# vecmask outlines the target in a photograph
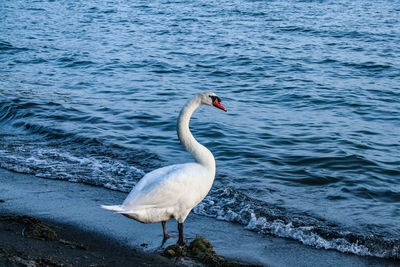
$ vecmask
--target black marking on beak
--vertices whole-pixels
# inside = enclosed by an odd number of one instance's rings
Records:
[[[219,104],[221,102],[221,100],[218,96],[210,95],[209,96],[212,100],[213,103],[215,100],[216,98]]]

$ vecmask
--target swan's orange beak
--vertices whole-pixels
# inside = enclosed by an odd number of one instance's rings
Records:
[[[227,111],[227,109],[219,102],[218,98],[215,98],[214,103],[213,101],[213,106],[214,106],[225,111],[226,113]]]

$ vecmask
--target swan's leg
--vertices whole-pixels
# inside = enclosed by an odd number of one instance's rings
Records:
[[[169,237],[170,239],[171,235],[169,235],[166,229],[166,221],[162,221],[161,224],[162,222],[163,234],[163,242],[165,242]]]
[[[163,234],[163,241],[162,239],[161,247],[163,246],[168,238],[171,237],[167,232],[166,227],[166,221],[162,221],[161,224],[162,222]]]
[[[183,246],[185,242],[183,232],[183,223],[178,223],[178,227],[179,237],[177,244]]]

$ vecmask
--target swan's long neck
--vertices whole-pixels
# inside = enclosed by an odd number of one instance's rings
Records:
[[[179,139],[184,148],[195,158],[196,162],[206,167],[215,174],[215,161],[212,153],[205,147],[196,141],[196,140],[191,133],[189,127],[189,122],[191,117],[193,113],[201,104],[200,98],[196,96],[184,106],[180,113],[177,126],[177,131]]]

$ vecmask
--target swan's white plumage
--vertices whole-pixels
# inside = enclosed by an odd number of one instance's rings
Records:
[[[204,167],[197,163],[188,163],[184,164],[173,165],[154,170],[143,177],[133,189],[125,200],[121,206],[101,206],[104,208],[109,209],[127,216],[144,223],[150,223],[164,221],[174,218],[180,223],[184,221],[192,208],[198,204],[207,194],[213,182],[213,175]]]
[[[191,115],[201,104],[214,105],[226,111],[226,109],[220,104],[219,99],[213,92],[202,92],[189,101],[182,110],[178,120],[177,131],[180,142],[189,153],[191,153],[197,162],[173,165],[157,169],[145,175],[135,186],[125,200],[122,205],[110,206],[102,206],[103,208],[117,212],[141,222],[145,223],[164,222],[174,217],[180,224],[184,222],[191,209],[203,200],[210,190],[214,180],[215,174],[215,161],[211,152],[196,141],[190,132],[189,127],[189,123]]]

